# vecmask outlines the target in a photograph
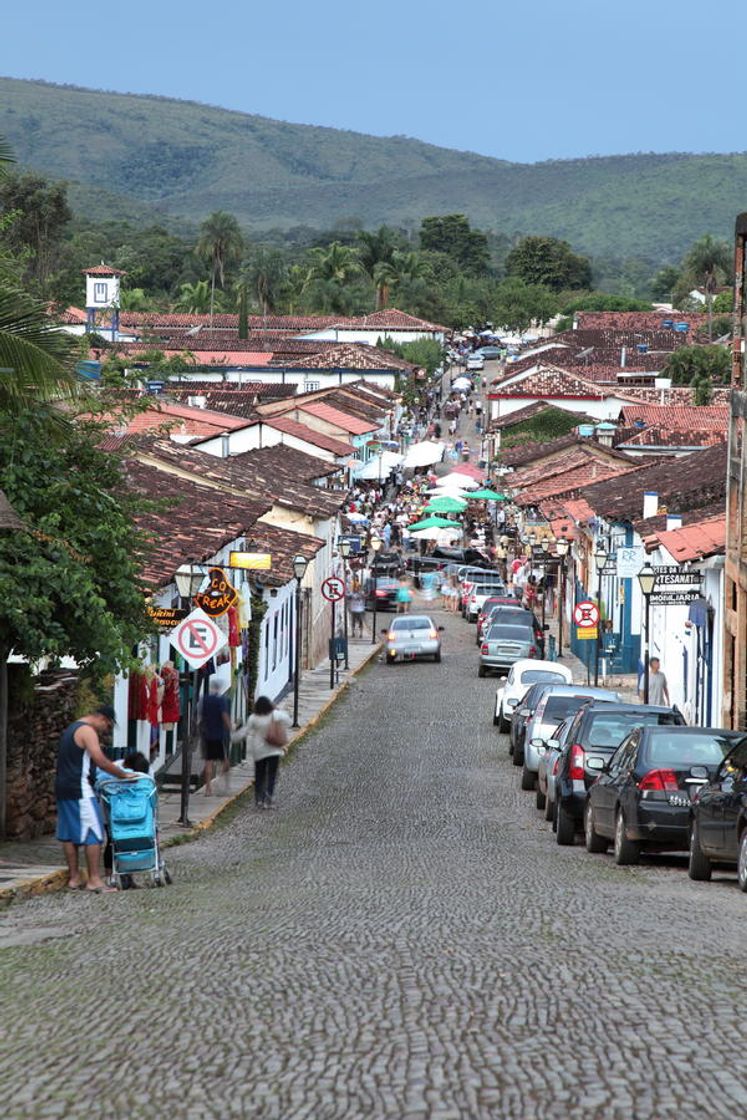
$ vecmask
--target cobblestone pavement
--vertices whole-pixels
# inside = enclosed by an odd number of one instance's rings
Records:
[[[742,961],[747,905],[731,878],[693,885],[679,861],[660,859],[618,870],[608,858],[558,846],[519,782],[489,718],[495,680],[477,680],[473,629],[449,616],[442,665],[371,666],[280,775],[278,813],[243,811],[224,829],[170,853],[175,886],[93,898],[67,893],[30,900],[5,911],[0,922],[0,1072],[3,1117],[239,1117],[323,1120],[342,1118],[604,1118],[735,1117],[747,1109],[741,1025],[746,991]]]

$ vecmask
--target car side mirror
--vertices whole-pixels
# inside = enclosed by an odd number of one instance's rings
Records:
[[[546,742],[542,738],[536,737],[531,739],[530,745],[536,749],[544,749],[546,746]]]
[[[593,770],[601,773],[607,771],[608,769],[607,763],[602,759],[597,757],[589,757],[586,761],[586,765],[589,770]]]
[[[558,749],[560,745],[558,741],[554,739],[549,739],[546,743],[548,750],[554,749]]]
[[[510,698],[506,700],[506,704],[508,707],[515,708],[519,702],[517,698]],[[504,679],[506,678],[501,678]]]
[[[441,632],[445,631],[445,626],[443,625],[439,625],[437,629]]]
[[[550,628],[549,624],[544,624],[542,628],[544,632],[545,631],[546,632],[550,630]]]
[[[531,713],[529,708],[523,708],[519,710],[519,715],[525,718],[530,716]]]

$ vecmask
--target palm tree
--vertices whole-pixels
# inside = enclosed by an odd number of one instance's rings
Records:
[[[401,238],[394,230],[387,226],[381,226],[376,232],[361,231],[358,235],[358,249],[362,268],[374,280],[376,268],[379,264],[391,262],[393,254],[401,244]]]
[[[711,342],[712,336],[713,298],[720,283],[724,282],[730,277],[732,266],[732,256],[730,246],[725,242],[706,234],[696,241],[686,255],[683,263],[686,270],[694,279],[697,284],[702,284],[705,290],[708,315],[708,337]]]
[[[71,394],[75,385],[74,369],[76,354],[75,340],[69,335],[59,330],[58,325],[50,318],[46,304],[25,292],[9,286],[0,278],[0,415],[12,415],[41,403]]]
[[[376,267],[374,277],[376,289],[376,305],[378,310],[388,306],[390,293],[395,292],[395,298],[408,295],[411,300],[421,298],[426,288],[425,281],[430,277],[430,266],[418,252],[394,250],[389,261],[382,261]]]
[[[206,280],[200,280],[193,283],[184,283],[180,286],[179,295],[174,304],[174,309],[192,314],[204,314],[211,310],[214,302],[214,293]]]
[[[197,254],[211,263],[211,302],[210,306],[211,328],[214,310],[216,281],[219,277],[221,289],[225,286],[225,266],[239,260],[244,246],[243,236],[236,218],[232,215],[222,211],[217,211],[210,215],[202,224],[196,250]]]
[[[265,248],[258,248],[247,261],[242,273],[242,279],[256,297],[262,314],[266,315],[274,313],[287,277],[287,268],[283,254],[279,251]]]
[[[283,301],[288,313],[293,314],[299,311],[306,295],[309,283],[309,268],[294,263],[287,271],[287,275],[283,287]]]
[[[361,266],[359,254],[355,248],[334,241],[326,247],[314,247],[308,253],[309,265],[308,279],[314,286],[314,302],[319,309],[335,312],[346,313],[350,308],[351,293],[348,289],[349,284],[361,274]]]

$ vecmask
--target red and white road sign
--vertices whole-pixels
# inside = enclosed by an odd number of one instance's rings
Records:
[[[227,634],[201,609],[196,607],[179,625],[172,633],[170,637],[171,644],[185,659],[192,669],[197,669],[204,665],[227,641]]]
[[[599,620],[599,612],[598,608],[594,602],[587,600],[579,603],[575,606],[573,615],[576,625],[582,629],[593,628],[597,627]]]
[[[323,581],[321,587],[322,595],[327,601],[334,602],[338,601],[344,598],[345,592],[345,587],[343,579],[336,576],[332,576]]]

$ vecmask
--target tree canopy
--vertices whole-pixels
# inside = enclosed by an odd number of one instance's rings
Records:
[[[541,285],[554,291],[569,289],[589,289],[592,283],[591,263],[588,258],[575,254],[568,243],[552,237],[540,236],[529,236],[522,239],[508,254],[505,265],[507,274],[522,280],[527,284]]]

